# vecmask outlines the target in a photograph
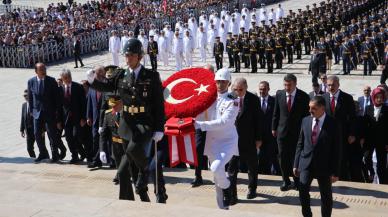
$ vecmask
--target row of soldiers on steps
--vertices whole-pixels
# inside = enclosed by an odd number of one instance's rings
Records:
[[[283,68],[283,59],[287,59],[287,64],[293,64],[295,54],[297,59],[302,59],[302,49],[306,55],[310,55],[312,48],[317,48],[321,58],[324,59],[321,73],[326,73],[326,70],[331,70],[332,60],[334,56],[334,64],[339,64],[341,58],[343,65],[343,74],[350,74],[350,70],[357,69],[357,65],[363,63],[364,65],[364,75],[371,74],[372,70],[375,70],[378,64],[383,64],[384,58],[384,49],[388,40],[388,32],[387,15],[381,14],[387,3],[382,3],[378,1],[370,1],[375,4],[367,5],[369,10],[361,14],[354,14],[357,12],[352,12],[353,16],[341,17],[341,14],[333,15],[330,10],[332,3],[325,6],[323,12],[329,17],[319,16],[319,12],[309,13],[312,11],[299,11],[298,15],[290,11],[291,14],[277,22],[277,25],[256,25],[255,21],[252,21],[250,29],[247,31],[241,26],[239,35],[234,35],[230,32],[228,33],[225,47],[229,62],[229,68],[235,68],[236,73],[241,72],[241,61],[246,69],[251,67],[251,73],[256,73],[258,65],[262,69],[267,68],[267,73],[273,73],[274,62],[277,70]],[[213,52],[217,68],[222,68],[223,64],[224,45],[217,36]]]

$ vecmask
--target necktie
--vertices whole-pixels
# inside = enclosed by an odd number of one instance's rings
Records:
[[[291,110],[292,103],[291,102],[292,95],[290,94],[288,95],[287,106],[289,113]]]
[[[315,119],[315,123],[313,127],[311,138],[313,146],[314,145],[316,145],[318,139],[319,131],[319,119]]]
[[[97,102],[99,102],[101,97],[101,93],[102,92],[96,91],[96,98]]]
[[[335,109],[335,96],[332,96],[331,99],[331,104],[330,105],[331,111],[334,115]]]
[[[263,113],[265,113],[267,109],[266,100],[264,97],[262,103],[261,109],[262,108]]]
[[[135,73],[132,69],[132,71],[130,71],[130,78],[131,82],[129,82],[133,85],[135,83],[136,79]]]
[[[65,97],[69,102],[70,100],[70,88],[71,87],[67,86],[65,92]]]
[[[44,83],[42,82],[45,82],[41,79],[40,81],[39,79],[39,93],[42,94],[43,94],[44,90]]]
[[[240,110],[239,111],[241,112],[243,108],[243,99],[241,96],[239,100],[239,104],[240,108],[239,106]]]

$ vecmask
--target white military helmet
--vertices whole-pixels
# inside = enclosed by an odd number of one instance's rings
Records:
[[[228,68],[224,68],[220,69],[216,72],[214,80],[216,81],[219,80],[224,80],[231,81],[231,74]]]

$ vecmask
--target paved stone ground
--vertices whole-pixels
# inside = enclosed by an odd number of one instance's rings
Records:
[[[19,132],[21,105],[23,101],[22,93],[26,86],[27,80],[34,75],[33,69],[10,69],[0,68],[0,100],[2,104],[0,115],[0,181],[0,216],[124,216],[155,216],[155,212],[160,216],[269,216],[300,216],[300,210],[297,192],[293,191],[285,193],[279,192],[280,178],[271,176],[260,176],[258,191],[259,197],[255,200],[249,201],[245,200],[247,177],[243,173],[238,195],[243,201],[228,212],[216,210],[213,187],[210,183],[198,189],[191,189],[189,183],[193,175],[193,171],[170,170],[165,173],[167,180],[167,188],[169,196],[168,205],[148,204],[136,202],[117,201],[118,188],[111,183],[114,171],[105,169],[90,172],[83,166],[48,164],[44,163],[36,165],[27,156],[24,139],[20,137]],[[388,207],[388,186],[339,182],[335,184],[335,191],[334,216],[386,216],[385,212]],[[258,74],[249,74],[247,69],[242,69],[243,73],[233,74],[233,78],[240,77],[247,77],[250,91],[255,91],[257,84],[262,80],[268,80],[271,85],[271,94],[282,87],[282,78],[285,73],[295,73],[298,77],[298,86],[305,91],[311,91],[311,76],[307,74],[309,57],[304,55],[302,60],[296,61],[291,65],[285,65],[283,70],[275,70],[273,75],[264,74],[265,70],[260,70]],[[57,78],[62,67],[72,69],[74,81],[85,79],[85,71],[99,65],[108,65],[111,61],[110,55],[104,51],[100,53],[83,57],[86,67],[81,69],[73,69],[74,63],[70,60],[49,65],[48,74]],[[341,88],[356,97],[362,94],[362,86],[367,85],[377,86],[380,72],[374,72],[374,76],[363,77],[361,71],[353,71],[351,76],[341,76]],[[315,0],[295,0],[283,2],[283,7],[287,10],[291,8],[296,9],[307,3],[319,2]],[[163,80],[175,71],[173,59],[170,57],[170,67],[158,67]],[[312,201],[314,214],[319,215],[319,197],[316,187],[313,187]],[[335,66],[328,74],[340,74],[342,65]],[[197,68],[205,64],[199,62],[198,53],[194,54],[194,64]],[[53,1],[33,1],[37,4],[46,4]],[[211,174],[204,173],[205,179],[212,180]],[[209,63],[215,64],[212,59],[208,58]]]

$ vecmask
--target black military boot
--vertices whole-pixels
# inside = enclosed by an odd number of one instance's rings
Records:
[[[224,208],[228,209],[229,208],[231,195],[230,196],[231,191],[230,193],[230,188],[226,188],[228,189],[222,189],[223,193],[223,204]]]
[[[138,177],[136,184],[136,193],[139,194],[141,201],[146,202],[150,202],[150,199],[147,192],[148,190],[147,184],[148,178],[148,174],[145,169],[144,171],[140,171],[139,170]]]

